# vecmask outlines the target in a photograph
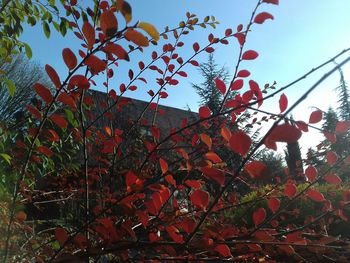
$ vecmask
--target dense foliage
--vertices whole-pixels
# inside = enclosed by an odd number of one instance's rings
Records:
[[[286,86],[278,88],[276,83],[263,85],[255,81],[253,72],[241,65],[242,60],[248,68],[259,56],[258,52],[245,46],[249,33],[268,20],[274,20],[273,15],[260,9],[268,4],[278,7],[279,0],[259,0],[248,23],[239,25],[234,29],[226,29],[223,35],[210,33],[206,43],[183,43],[183,37],[193,31],[208,27],[216,28],[217,21],[211,15],[202,19],[190,13],[174,28],[168,27],[161,33],[151,24],[132,18],[132,6],[124,0],[83,2],[61,0],[65,14],[60,16],[60,21],[53,24],[60,32],[72,31],[81,43],[81,47],[68,46],[59,52],[68,70],[66,75],[60,76],[52,65],[46,65],[45,70],[52,87],[44,83],[36,83],[30,86],[36,97],[22,108],[21,126],[12,118],[0,122],[0,207],[1,255],[3,262],[124,262],[151,261],[155,262],[225,260],[240,262],[331,261],[347,262],[349,258],[349,234],[339,230],[340,222],[348,221],[350,194],[349,185],[342,182],[342,176],[348,174],[350,159],[343,151],[340,156],[333,147],[339,137],[348,138],[350,119],[335,120],[333,129],[322,128],[326,141],[318,148],[320,163],[304,160],[298,180],[286,169],[282,169],[271,152],[277,150],[277,143],[296,144],[303,134],[320,122],[325,114],[319,109],[312,112],[307,120],[294,120],[286,118],[321,82],[349,61],[350,57],[343,60],[316,83],[293,105],[289,105],[286,93],[294,84],[345,54],[347,49]],[[234,44],[239,52],[230,83],[218,73],[211,86],[216,89],[215,110],[203,104],[199,109],[198,118],[183,119],[180,126],[165,129],[158,124],[167,113],[158,105],[169,96],[167,91],[188,77],[186,69],[200,66],[196,57],[202,53],[212,53],[216,46]],[[23,45],[30,54],[29,47],[16,41],[24,22],[43,21],[44,33],[49,36],[48,28],[52,18],[42,7],[42,3],[27,1],[2,1],[0,9],[12,16],[0,16],[2,35],[10,34],[9,27],[13,28],[16,38],[6,44],[18,51]],[[151,98],[139,115],[130,115],[126,95],[140,88],[146,89]],[[271,123],[271,127],[262,138],[253,140],[249,130]],[[263,109],[264,101],[279,96],[276,114]],[[94,86],[105,88],[106,93],[97,99],[92,90]],[[4,78],[11,96],[15,94],[16,88],[11,80]],[[17,2],[23,6],[23,12],[16,16],[11,8]],[[8,64],[7,57],[14,55],[11,49],[0,54]],[[45,6],[60,11],[52,0]],[[149,134],[140,132],[145,125],[151,129]],[[142,61],[136,61],[134,54],[143,55]],[[233,155],[238,157],[235,161],[229,160]],[[147,112],[152,118],[145,118]]]

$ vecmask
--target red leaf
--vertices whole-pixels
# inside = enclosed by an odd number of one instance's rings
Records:
[[[199,189],[194,191],[193,192],[190,196],[191,201],[194,206],[199,209],[203,210],[208,206],[209,202],[209,193],[203,190]]]
[[[118,22],[116,17],[112,11],[108,10],[107,10],[100,15],[100,26],[104,34],[108,37],[112,36],[113,35],[117,32],[118,28]]]
[[[142,47],[146,47],[149,46],[149,42],[147,38],[141,33],[133,29],[128,29],[125,33],[124,35],[127,40],[132,42],[137,45]]]
[[[220,93],[224,95],[226,92],[226,86],[225,84],[221,79],[217,78],[215,80],[215,84],[218,89],[220,92]]]
[[[61,247],[65,244],[64,243],[68,240],[68,235],[66,230],[62,228],[56,228],[55,231],[55,239],[57,240]]]
[[[71,96],[64,92],[65,93],[60,93],[60,94],[57,99],[58,101],[71,107],[72,108],[76,108],[76,104],[75,101],[72,96]]]
[[[65,63],[69,70],[71,70],[75,68],[77,64],[77,59],[75,55],[72,51],[72,50],[68,48],[64,48],[62,51],[62,56]]]
[[[347,132],[350,128],[350,121],[339,121],[336,125],[335,131],[337,134],[341,134]]]
[[[305,176],[307,177],[308,181],[313,182],[314,182],[316,178],[318,173],[316,168],[313,166],[308,166],[305,170]]]
[[[141,188],[143,184],[143,180],[139,179],[133,171],[128,171],[125,176],[125,181],[127,189],[127,192],[131,192],[132,191]]]
[[[100,72],[105,70],[107,66],[107,63],[96,56],[94,55],[90,55],[85,61],[85,65],[87,65],[90,69],[93,74],[96,74]]]
[[[278,211],[278,210],[280,206],[280,200],[277,198],[270,198],[268,201],[268,206],[270,210],[274,213],[277,211]]]
[[[201,188],[203,182],[198,180],[185,180],[185,182],[184,183],[189,187],[197,189]]]
[[[307,196],[311,199],[317,202],[321,202],[325,201],[325,196],[324,198],[323,194],[318,191],[314,189],[310,189],[307,193]]]
[[[237,75],[237,77],[240,77],[245,78],[249,76],[250,76],[250,72],[247,70],[240,70]]]
[[[272,4],[278,5],[279,4],[279,0],[264,0],[261,2]]]
[[[44,146],[38,146],[36,150],[41,153],[47,156],[47,157],[51,157],[53,154],[53,153],[48,147]]]
[[[259,13],[258,16],[257,14],[254,20],[254,22],[258,24],[262,24],[268,19],[269,19],[273,20],[274,18],[270,13],[266,12],[261,12],[263,13]]]
[[[182,220],[180,224],[181,224],[182,229],[187,233],[189,234],[194,230],[196,225],[196,221],[191,218],[186,218]]]
[[[238,79],[234,81],[230,87],[231,90],[238,90],[242,88],[244,84],[244,83],[243,79]]]
[[[164,159],[160,158],[159,159],[160,166],[161,168],[162,174],[165,174],[168,170],[168,165],[166,161]]]
[[[42,115],[39,110],[31,105],[26,105],[26,109],[29,111],[32,116],[40,120],[42,119]]]
[[[296,121],[296,123],[295,121],[296,125],[301,131],[308,132],[308,124],[307,124],[303,121]]]
[[[74,88],[74,86],[77,86],[78,88],[86,90],[89,89],[90,85],[90,84],[87,78],[83,75],[74,75],[69,81],[68,88],[69,90]]]
[[[195,52],[199,52],[198,51],[200,48],[199,44],[196,42],[193,44],[193,49]]]
[[[225,181],[225,176],[223,172],[219,170],[214,168],[204,167],[200,169],[201,171],[206,177],[215,181],[220,185],[223,186]]]
[[[321,110],[317,110],[313,112],[312,112],[309,118],[309,123],[313,124],[316,123],[320,122],[322,120],[323,114]]]
[[[220,254],[221,256],[226,257],[231,257],[232,255],[229,247],[225,244],[220,244],[216,246],[214,250]]]
[[[283,94],[285,93],[281,94],[279,102],[280,112],[282,113],[287,109],[288,105],[288,100],[285,94]]]
[[[57,89],[59,89],[61,86],[61,82],[59,77],[57,73],[54,68],[53,69],[50,65],[46,64],[45,67],[46,72]]]
[[[184,240],[181,234],[179,234],[179,230],[174,226],[168,226],[167,225],[166,230],[169,235],[173,240],[174,241],[177,243],[183,243],[184,241]]]
[[[58,126],[63,129],[64,127],[65,129],[68,125],[68,122],[61,116],[57,114],[52,114],[50,117],[51,120]]]
[[[328,164],[332,166],[333,165],[337,162],[338,158],[337,154],[335,152],[331,151],[329,151],[328,153],[327,151],[326,157]]]
[[[199,114],[200,118],[207,118],[211,116],[211,112],[209,108],[210,107],[204,106],[203,106],[199,108]]]
[[[199,64],[196,60],[192,60],[188,62],[194,66],[199,66]]]
[[[94,28],[89,22],[85,21],[82,28],[82,31],[86,40],[89,51],[90,50],[92,49],[94,44],[95,44],[95,30]]]
[[[259,161],[253,161],[249,163],[244,167],[245,169],[249,174],[252,178],[258,178],[265,177],[269,174],[269,170],[268,168],[263,162]]]
[[[242,60],[253,60],[257,58],[258,57],[258,53],[256,51],[252,50],[247,50],[249,51],[244,52],[242,56]]]
[[[330,133],[326,131],[323,132],[323,133],[326,138],[329,142],[334,143],[336,142],[336,138],[335,134]]]
[[[263,208],[258,208],[253,214],[253,221],[256,227],[257,226],[259,225],[265,220],[266,216],[266,210]]]
[[[289,143],[298,141],[302,134],[300,130],[294,126],[287,123],[280,125],[278,125],[275,127],[273,129],[269,136],[268,135],[269,140],[277,142],[284,142]]]
[[[327,182],[331,184],[340,184],[342,181],[340,177],[338,175],[334,174],[327,174],[323,179]]]
[[[122,59],[127,61],[131,60],[129,58],[129,56],[125,49],[121,46],[117,44],[113,43],[108,43],[103,49],[103,51],[114,54],[118,59]]]
[[[239,130],[231,135],[231,137],[229,141],[229,146],[230,144],[231,149],[242,156],[246,156],[246,155],[248,152],[252,142],[250,136],[249,136],[242,131]]]
[[[284,193],[287,197],[291,198],[294,197],[297,192],[297,188],[296,188],[295,184],[291,183],[287,183],[285,186]]]
[[[33,87],[38,95],[48,104],[53,101],[53,97],[50,90],[41,84],[37,83],[33,85]]]

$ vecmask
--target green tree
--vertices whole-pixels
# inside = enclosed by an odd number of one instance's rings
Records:
[[[338,87],[336,89],[337,93],[338,101],[339,104],[337,109],[339,114],[340,120],[350,120],[350,102],[349,97],[348,86],[345,80],[343,72],[341,68],[338,69],[340,76],[340,83]]]
[[[208,106],[213,113],[218,113],[221,104],[223,99],[223,95],[220,92],[215,85],[215,79],[218,78],[226,83],[229,78],[229,73],[225,67],[220,67],[215,61],[213,53],[211,53],[208,58],[207,62],[201,64],[199,68],[199,73],[204,79],[203,83],[197,84],[192,84],[192,86],[196,91],[200,98],[200,104]]]

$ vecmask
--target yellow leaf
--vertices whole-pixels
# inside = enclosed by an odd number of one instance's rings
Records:
[[[142,29],[150,36],[156,41],[158,41],[160,37],[159,34],[159,33],[155,27],[151,24],[146,22],[139,22],[137,26],[137,27]]]

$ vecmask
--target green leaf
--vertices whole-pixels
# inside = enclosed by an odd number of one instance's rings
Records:
[[[46,37],[49,38],[50,36],[50,32],[51,34],[50,29],[50,28],[47,22],[43,22],[43,30]]]
[[[23,43],[25,48],[26,55],[28,58],[28,59],[32,58],[32,50],[30,46],[26,43]]]
[[[9,79],[5,79],[5,82],[7,86],[8,91],[11,97],[13,97],[16,91],[16,87],[14,83],[10,80]]]
[[[9,164],[11,164],[11,156],[5,153],[0,153],[0,156]]]

